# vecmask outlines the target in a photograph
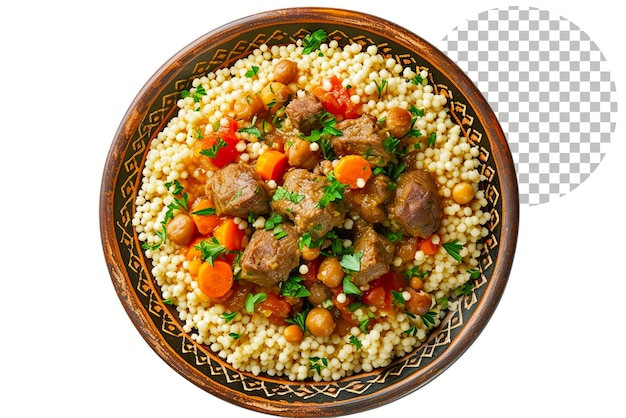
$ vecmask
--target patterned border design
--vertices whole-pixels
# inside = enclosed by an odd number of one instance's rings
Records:
[[[149,261],[145,259],[131,221],[134,210],[134,201],[140,182],[144,156],[151,138],[163,127],[175,109],[180,90],[185,89],[193,79],[219,67],[230,65],[234,59],[250,52],[264,42],[270,44],[294,42],[310,32],[301,28],[289,36],[285,31],[277,30],[269,34],[259,33],[250,41],[238,40],[232,48],[218,48],[206,59],[201,58],[189,64],[190,74],[174,81],[165,87],[157,103],[153,103],[126,149],[115,190],[114,200],[116,233],[127,272],[132,283],[134,293],[167,343],[190,367],[194,368],[215,383],[262,399],[304,404],[308,403],[317,404],[331,400],[347,400],[382,390],[388,385],[402,381],[446,350],[469,318],[483,294],[494,263],[493,255],[497,252],[501,203],[499,199],[498,180],[488,141],[483,136],[481,127],[472,111],[463,102],[462,96],[448,87],[444,76],[430,72],[431,81],[438,92],[447,96],[452,114],[472,143],[480,145],[482,170],[487,180],[481,186],[486,192],[492,217],[489,227],[492,233],[485,240],[486,244],[481,259],[481,277],[475,281],[475,288],[472,294],[461,299],[459,310],[449,314],[438,328],[433,331],[429,339],[410,354],[375,372],[347,377],[338,382],[324,383],[280,381],[276,378],[258,377],[235,370],[221,360],[206,347],[195,342],[182,330],[175,311],[163,304],[158,288],[149,273],[150,269]],[[335,30],[329,36],[341,43],[358,42],[365,44],[376,43],[382,53],[394,57],[404,65],[416,65],[419,61],[411,52],[399,49],[388,41],[375,42],[374,38],[363,36],[351,38],[345,31]]]

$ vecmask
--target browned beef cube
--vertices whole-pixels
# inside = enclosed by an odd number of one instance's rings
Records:
[[[331,138],[331,144],[335,154],[339,157],[352,154],[361,155],[367,159],[372,167],[383,167],[391,160],[392,156],[385,148],[383,142],[383,138],[379,133],[376,117],[370,114],[364,114],[356,119],[346,119],[337,123],[335,127],[342,132],[342,136],[335,136]]]
[[[259,229],[254,232],[243,253],[241,264],[241,278],[256,284],[264,286],[271,286],[287,279],[291,271],[299,265],[300,253],[298,246],[299,236],[294,227],[286,223],[279,225],[286,235],[279,238],[275,234],[277,230],[269,230]]]
[[[386,207],[389,218],[396,222],[402,233],[415,237],[428,238],[439,229],[440,223],[443,213],[443,208],[437,185],[429,172],[422,170],[415,170],[403,173],[399,176],[396,187],[389,202]]]
[[[362,252],[360,263],[360,271],[353,274],[353,281],[357,286],[361,286],[389,272],[395,250],[395,246],[390,240],[376,232],[373,228],[369,227],[359,228],[356,233],[354,245],[354,249],[355,253]]]
[[[372,223],[381,223],[387,220],[387,214],[385,210],[384,205],[391,195],[389,185],[391,182],[390,178],[383,174],[376,175],[367,182],[364,188],[358,189],[350,189],[345,192],[345,197],[348,209],[357,213],[366,221]]]
[[[255,168],[249,165],[240,163],[232,163],[215,172],[209,181],[210,188],[212,192],[216,210],[219,215],[224,215],[246,217],[251,213],[258,215],[269,212],[269,208],[268,195],[263,183],[256,171]]]
[[[292,220],[299,234],[309,232],[314,239],[321,237],[334,228],[343,224],[345,217],[345,211],[341,203],[331,202],[325,207],[321,207],[319,203],[325,193],[324,187],[329,185],[328,177],[310,172],[304,169],[292,169],[285,174],[282,190],[284,197],[274,196],[271,206],[276,212]]]
[[[319,99],[314,94],[307,94],[302,97],[297,98],[293,100],[286,106],[285,111],[292,123],[302,134],[309,135],[314,130],[323,128],[319,118],[325,110],[325,109]]]

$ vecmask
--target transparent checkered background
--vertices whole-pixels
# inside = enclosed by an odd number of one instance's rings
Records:
[[[506,9],[494,9],[481,13],[477,19],[466,21],[445,37],[440,48],[463,69],[476,84],[493,108],[507,137],[516,166],[521,204],[538,205],[568,193],[586,180],[601,162],[614,129],[617,112],[615,85],[611,80],[606,60],[597,46],[580,28],[562,17],[556,17],[547,11],[534,8],[511,7]]]

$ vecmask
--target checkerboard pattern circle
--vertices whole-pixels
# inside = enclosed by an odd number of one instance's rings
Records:
[[[508,140],[517,170],[521,203],[529,205],[542,204],[573,190],[587,179],[602,161],[614,130],[617,111],[615,85],[611,79],[605,58],[596,44],[576,25],[547,11],[534,8],[509,7],[505,9],[495,9],[484,12],[457,27],[443,39],[441,49],[463,69],[479,88],[496,113]]]

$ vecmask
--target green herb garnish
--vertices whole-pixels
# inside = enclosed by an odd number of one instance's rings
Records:
[[[362,255],[363,255],[363,251],[359,251],[352,254],[344,254],[340,262],[341,267],[348,272],[359,272],[361,268],[360,264]]]
[[[219,255],[223,254],[227,251],[225,246],[219,244],[218,240],[214,237],[202,241],[197,245],[193,247],[201,252],[201,259],[204,261],[208,261],[212,266],[215,260]]]
[[[283,199],[289,200],[293,203],[297,204],[301,202],[306,196],[302,194],[298,194],[294,192],[289,191],[282,186],[278,186],[273,196],[272,200],[275,201]]]
[[[317,204],[318,207],[323,208],[327,207],[331,202],[339,201],[343,200],[346,188],[349,186],[342,183],[337,180],[332,170],[328,175],[329,185],[321,186],[325,193]]]
[[[328,362],[327,358],[314,357],[310,357],[309,360],[309,368],[310,370],[314,370],[319,374],[321,374],[321,370],[322,370],[328,366]]]
[[[237,314],[237,312],[226,313],[226,312],[222,314],[221,315],[221,316],[227,323],[233,321]]]
[[[303,54],[308,54],[315,50],[319,49],[321,45],[327,38],[326,32],[322,29],[318,29],[312,33],[305,36],[303,40],[304,49],[303,50]]]
[[[218,151],[222,148],[227,147],[228,145],[226,141],[220,137],[218,137],[217,142],[212,145],[210,149],[204,149],[199,152],[202,156],[203,155],[207,156],[211,158],[216,158],[217,156]]]
[[[183,98],[192,97],[195,103],[196,102],[197,103],[201,101],[202,97],[206,95],[207,93],[203,86],[204,85],[198,85],[193,93],[188,90],[182,90],[181,93],[181,97]]]
[[[280,294],[285,297],[302,298],[307,297],[311,295],[310,291],[302,284],[302,277],[296,276],[291,276],[286,280],[280,283]]]
[[[267,294],[262,292],[260,293],[254,294],[250,293],[248,294],[244,304],[245,308],[248,313],[253,313],[256,305],[262,302],[267,299]]]
[[[355,346],[357,350],[361,349],[362,345],[361,341],[355,336],[354,335],[350,335],[349,339],[349,343]]]
[[[355,295],[360,296],[361,292],[359,288],[351,281],[349,276],[345,276],[343,280],[343,292],[347,295]]]
[[[462,245],[458,243],[458,240],[456,240],[449,242],[442,245],[443,247],[448,253],[451,256],[457,261],[460,262],[462,261],[462,257],[460,255],[460,251],[461,251],[463,247]]]

